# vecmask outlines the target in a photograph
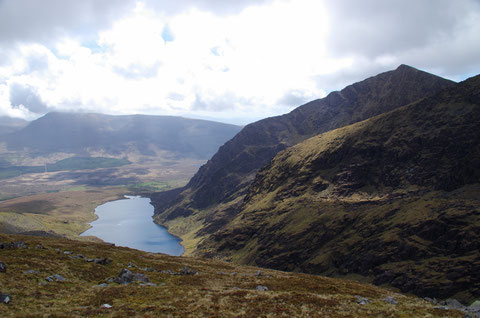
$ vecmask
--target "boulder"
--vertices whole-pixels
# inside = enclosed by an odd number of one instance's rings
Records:
[[[121,284],[129,284],[133,279],[133,273],[129,270],[124,268],[124,269],[121,270],[119,274],[115,280],[116,283]]]
[[[7,294],[0,293],[0,302],[6,304],[8,304],[11,300],[11,296]]]
[[[269,290],[267,286],[258,285],[256,288],[257,291],[267,291]]]
[[[191,269],[190,270],[188,266],[185,266],[180,272],[181,275],[194,275],[198,273],[197,271]]]
[[[4,262],[0,262],[0,273],[6,273],[6,266]]]
[[[66,281],[66,278],[59,274],[56,274],[54,275],[49,276],[45,279],[49,282],[58,281],[56,282]]]
[[[100,258],[98,259],[94,259],[93,261],[95,264],[106,265],[110,264],[112,261],[112,260],[105,258]]]
[[[355,298],[356,298],[356,302],[361,305],[369,304],[370,302],[370,300],[366,298],[356,295]]]
[[[389,297],[386,297],[382,300],[388,303],[396,305],[397,304],[399,303],[392,297],[388,296]]]

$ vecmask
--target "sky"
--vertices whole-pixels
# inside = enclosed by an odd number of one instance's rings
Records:
[[[480,73],[480,0],[323,0],[108,0],[0,0],[0,114],[32,120],[52,111],[79,112],[98,112],[115,115],[134,114],[171,115],[214,120],[243,125],[267,117],[283,114],[303,104],[353,83],[405,64],[458,82]]]

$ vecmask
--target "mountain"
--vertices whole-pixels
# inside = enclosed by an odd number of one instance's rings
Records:
[[[21,129],[27,125],[28,125],[28,121],[22,119],[9,117],[5,116],[0,116],[0,136],[3,135],[8,134]]]
[[[434,95],[381,115],[313,137],[281,152],[257,174],[234,218],[198,244],[196,253],[224,258],[239,263],[291,271],[333,275],[363,275],[377,284],[388,284],[403,291],[423,296],[446,298],[453,297],[467,301],[480,298],[480,75],[447,88]]]
[[[103,151],[110,154],[117,154],[132,148],[144,155],[155,156],[157,150],[167,151],[181,157],[187,157],[207,159],[226,141],[237,133],[242,128],[234,125],[202,120],[188,119],[182,117],[137,115],[115,116],[91,113],[50,113],[32,122],[23,129],[1,137],[0,141],[6,142],[8,150],[15,151],[27,149],[30,153],[41,154],[60,152],[73,153],[83,155],[91,151]]]
[[[199,170],[184,189],[152,195],[152,201],[155,207],[155,221],[167,226],[171,232],[183,238],[187,253],[193,253],[201,240],[220,229],[235,216],[250,185],[258,171],[267,164],[280,151],[318,134],[341,127],[390,111],[414,101],[435,93],[454,84],[450,81],[402,64],[395,70],[380,74],[349,86],[338,92],[332,92],[327,97],[316,100],[299,107],[287,114],[262,120],[246,126],[233,138],[222,146],[214,156],[204,165]]]
[[[462,317],[467,313],[453,309],[437,309],[438,305],[416,297],[403,295],[373,285],[316,276],[283,272],[236,265],[220,261],[170,256],[158,253],[148,253],[104,243],[91,243],[68,240],[60,238],[11,235],[0,234],[1,258],[1,268],[0,297],[3,317],[210,317],[361,317]],[[451,300],[446,302],[451,307],[466,308]]]

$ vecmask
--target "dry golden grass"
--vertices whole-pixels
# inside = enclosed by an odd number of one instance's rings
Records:
[[[143,252],[131,249],[111,246],[103,243],[81,242],[62,239],[0,234],[0,242],[24,241],[29,247],[25,249],[0,249],[0,258],[7,266],[7,274],[0,274],[0,292],[11,294],[12,300],[8,305],[2,304],[2,317],[219,317],[463,317],[458,311],[433,309],[433,305],[418,298],[399,294],[371,285],[316,276],[261,269],[262,276],[255,276],[259,268],[235,265],[219,261],[171,256]],[[111,282],[107,287],[93,287],[117,275],[130,262],[136,265],[131,271],[146,274],[155,286],[147,286],[138,284],[120,285]],[[71,259],[71,255],[78,254],[91,258],[107,257],[114,261],[108,265],[89,263],[82,259]],[[186,266],[196,271],[198,275],[174,275],[162,273],[162,270],[179,271]],[[46,283],[45,278],[54,274],[63,275],[68,281]],[[364,305],[357,304],[355,295],[368,298],[372,302]],[[387,296],[392,296],[399,302],[396,306],[382,300]],[[267,286],[269,291],[256,291],[257,285]],[[109,309],[101,308],[105,303],[113,307]],[[24,274],[29,270],[39,271],[33,274]],[[156,271],[144,271],[147,266]],[[72,251],[70,255],[64,254],[65,250]],[[35,248],[41,244],[46,248]]]

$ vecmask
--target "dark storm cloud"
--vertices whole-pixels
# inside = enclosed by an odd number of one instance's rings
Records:
[[[466,0],[453,1],[447,0],[418,0],[414,1],[396,0],[385,1],[375,0],[351,1],[345,0],[327,1],[331,27],[330,31],[329,46],[334,53],[342,55],[359,54],[370,57],[385,54],[394,54],[414,48],[427,46],[438,40],[450,38],[461,31],[463,24],[474,7],[478,7],[478,2]]]
[[[271,2],[273,0],[179,0],[175,1],[167,0],[146,0],[147,6],[152,8],[157,11],[161,11],[170,14],[174,14],[192,8],[196,8],[216,13],[222,15],[234,14],[240,12],[245,8],[252,5],[260,5]]]
[[[40,1],[24,0],[4,0],[0,2],[0,42],[39,42],[48,43],[56,40],[58,36],[68,35],[87,38],[95,34],[100,29],[108,27],[114,20],[120,17],[135,6],[135,2],[130,0],[111,0],[107,1],[87,0],[44,0]]]
[[[87,40],[96,37],[98,31],[109,27],[114,21],[131,12],[138,2],[134,0],[41,0],[0,0],[0,42],[7,42],[11,44],[15,42],[29,42],[52,43],[60,36],[71,36]],[[192,7],[210,11],[220,14],[230,14],[235,13],[252,4],[262,4],[270,0],[245,0],[241,1],[231,0],[145,0],[147,7],[168,14],[175,14]]]
[[[18,108],[22,105],[31,112],[39,114],[43,114],[47,112],[49,108],[42,100],[35,90],[33,88],[16,83],[10,85],[10,102],[13,108]]]

